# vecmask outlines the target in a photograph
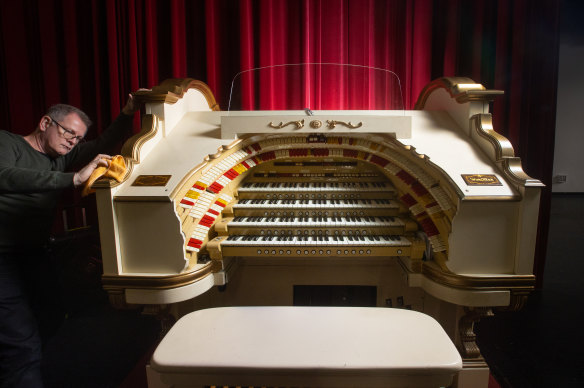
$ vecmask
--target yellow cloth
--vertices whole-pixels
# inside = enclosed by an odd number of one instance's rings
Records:
[[[96,180],[102,177],[115,179],[116,181],[121,182],[124,176],[126,171],[126,167],[124,159],[121,155],[117,155],[112,157],[107,167],[103,166],[99,166],[95,169],[86,183],[82,191],[82,196],[84,197],[96,191],[91,187]]]

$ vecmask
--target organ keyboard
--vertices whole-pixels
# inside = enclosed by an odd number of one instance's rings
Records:
[[[208,87],[195,79],[170,80],[150,90],[135,94],[147,104],[141,132],[127,142],[121,150],[130,169],[122,183],[101,180],[95,183],[104,266],[103,283],[113,305],[139,304],[154,309],[170,305],[176,317],[204,307],[228,305],[292,305],[297,286],[312,285],[375,286],[374,305],[385,306],[393,302],[438,318],[462,354],[465,369],[480,374],[484,387],[486,367],[475,342],[472,325],[496,308],[519,309],[534,286],[533,262],[541,182],[526,175],[508,140],[493,130],[488,102],[501,92],[488,90],[468,79],[444,78],[432,82],[422,92],[414,111],[319,111],[308,117],[304,111],[257,111],[238,115],[219,111]],[[274,127],[273,123],[297,120],[298,126],[308,124],[313,130]],[[340,125],[318,126],[327,120],[336,123],[361,123],[357,130]],[[368,134],[368,117],[374,124]],[[235,135],[227,144],[224,138]]]
[[[320,166],[315,167],[309,163],[296,162],[292,165],[284,163],[269,163],[247,180],[241,183],[234,194],[238,199],[222,210],[222,218],[216,222],[214,229],[218,236],[210,241],[207,245],[211,258],[219,260],[224,256],[261,257],[309,257],[313,256],[364,257],[408,257],[415,260],[421,260],[426,249],[425,242],[414,234],[418,231],[418,224],[408,216],[407,209],[395,199],[396,191],[392,184],[373,172],[364,172],[365,168],[355,163],[349,165],[353,168],[359,168],[360,172],[349,176],[342,171],[348,164],[330,165],[326,174],[319,173]],[[294,181],[301,178],[306,180]]]
[[[414,244],[405,237],[397,235],[356,236],[263,236],[230,235],[229,237],[219,237],[215,239],[215,243],[221,243],[224,255],[235,256],[298,256],[335,255],[340,257],[347,256],[355,257],[367,255],[372,256],[406,256],[420,259],[425,248],[419,249],[420,244]],[[285,249],[273,249],[278,246]],[[417,253],[414,245],[418,247]],[[218,256],[213,258],[222,258]]]
[[[330,217],[326,216],[302,217],[247,217],[243,216],[233,218],[227,223],[231,230],[240,227],[268,228],[281,227],[302,227],[307,235],[311,232],[307,228],[330,226],[339,227],[384,227],[387,229],[394,229],[396,233],[405,231],[405,226],[404,222],[393,217],[385,216],[376,217],[370,216],[362,216]],[[358,235],[358,229],[354,232]],[[417,226],[414,221],[412,224]],[[315,234],[313,230],[311,234]]]
[[[354,193],[348,195],[347,190],[358,190],[359,192],[378,191],[387,187],[384,183],[368,182],[363,182],[359,183],[353,182],[332,183],[308,182],[275,182],[273,183],[256,183],[244,184],[239,190],[239,192],[272,192],[283,193],[290,192],[297,193],[300,198],[300,193],[307,195],[316,192],[343,192],[342,197],[346,198],[348,197],[353,198],[356,194]]]
[[[232,207],[243,210],[249,208],[288,210],[295,210],[300,208],[307,209],[314,209],[326,211],[349,209],[360,209],[367,210],[380,208],[398,210],[400,205],[388,199],[367,199],[363,200],[359,199],[344,200],[336,199],[297,200],[293,199],[248,199],[243,199]]]

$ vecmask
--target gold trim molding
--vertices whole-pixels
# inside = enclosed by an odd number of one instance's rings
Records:
[[[422,274],[431,280],[439,284],[454,288],[472,290],[488,288],[492,290],[497,289],[503,289],[529,292],[534,289],[535,283],[535,275],[519,275],[497,276],[465,276],[452,273],[448,273],[438,268],[433,266],[429,263],[423,263]]]
[[[537,179],[531,177],[525,173],[522,167],[521,159],[518,157],[511,158],[504,158],[501,162],[501,166],[506,177],[512,182],[518,185],[541,187],[545,185]]]
[[[151,102],[162,102],[170,104],[174,104],[183,97],[186,92],[191,88],[199,90],[203,94],[206,99],[210,109],[214,111],[219,111],[220,109],[211,90],[208,85],[201,81],[190,78],[184,78],[182,79],[176,78],[164,80],[160,85],[155,86],[150,90],[139,90],[133,93],[133,94],[138,101],[146,103]]]
[[[477,83],[470,78],[462,77],[442,77],[431,82],[424,87],[415,105],[414,109],[419,110],[423,110],[429,96],[437,89],[444,89],[459,103],[464,103],[472,101],[478,101],[489,102],[495,99],[496,97],[504,94],[504,92],[500,90],[488,90],[482,85]]]
[[[151,114],[147,114],[142,117],[141,127],[141,131],[128,139],[121,148],[121,153],[125,158],[133,163],[139,164],[141,162],[139,156],[141,147],[149,140],[156,136],[159,120],[157,116]]]
[[[487,140],[493,147],[495,154],[495,161],[507,157],[515,157],[515,152],[510,141],[504,136],[495,131],[493,127],[491,114],[478,114],[471,117],[471,127],[473,127],[478,135],[482,138]]]
[[[498,164],[504,176],[513,183],[519,186],[544,186],[539,180],[532,178],[525,173],[522,167],[521,159],[515,156],[515,152],[509,140],[504,136],[495,131],[492,124],[492,118],[491,114],[478,114],[471,117],[471,130],[474,130],[480,138],[485,139],[492,147],[494,151],[494,162]]]
[[[131,289],[144,288],[162,290],[182,287],[194,283],[210,273],[221,271],[221,263],[216,261],[211,261],[205,266],[199,269],[174,275],[154,276],[147,276],[115,275],[111,276],[105,275],[102,276],[102,284],[104,289],[109,293],[115,293],[121,289]]]

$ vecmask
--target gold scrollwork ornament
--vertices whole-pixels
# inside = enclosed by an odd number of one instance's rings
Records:
[[[283,122],[278,123],[280,124],[275,124],[272,122],[271,122],[267,125],[272,128],[279,129],[283,128],[289,125],[292,125],[296,126],[297,129],[303,128],[304,124],[304,119],[296,121],[291,121],[284,124]]]
[[[358,128],[362,126],[363,124],[364,123],[360,122],[357,124],[353,124],[350,122],[347,123],[345,122],[334,120],[327,120],[328,126],[328,128],[332,129],[336,127],[336,125],[342,125],[352,129]]]

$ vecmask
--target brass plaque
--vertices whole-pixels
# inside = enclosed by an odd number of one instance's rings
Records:
[[[132,184],[132,186],[165,186],[168,182],[171,176],[172,175],[139,175]]]
[[[462,176],[467,185],[474,186],[501,186],[502,184],[495,175],[489,174],[462,174]]]

